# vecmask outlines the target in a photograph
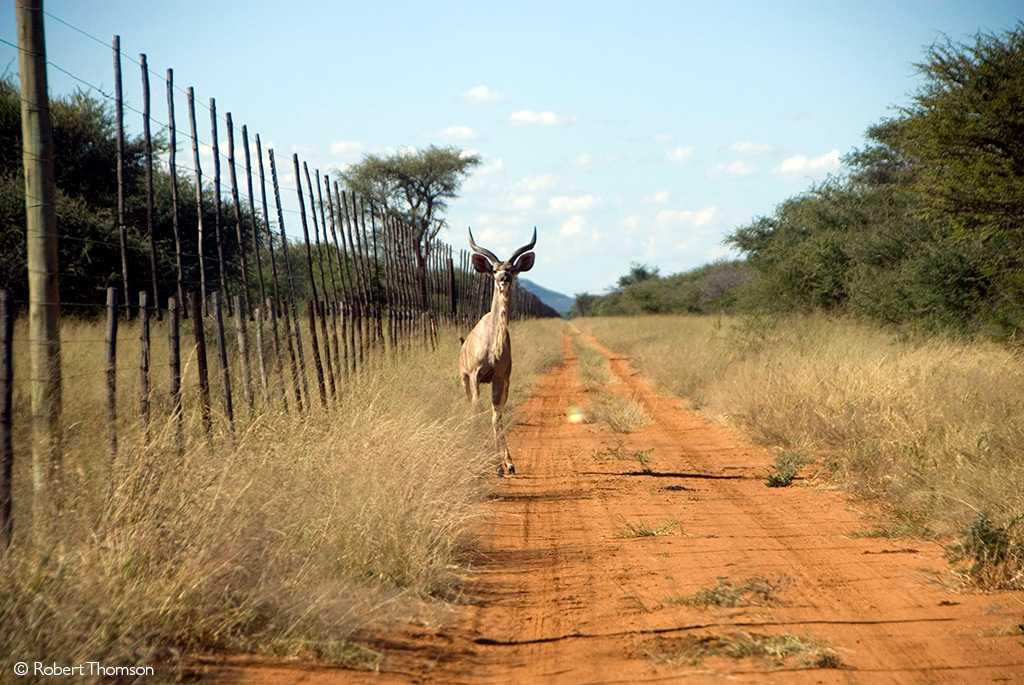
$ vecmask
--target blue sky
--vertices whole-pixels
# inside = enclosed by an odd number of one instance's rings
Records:
[[[673,274],[728,255],[721,238],[838,169],[838,158],[864,144],[864,129],[906,102],[920,83],[912,65],[942,35],[963,42],[980,30],[1003,32],[1024,17],[1019,2],[964,0],[638,2],[303,2],[211,0],[46,0],[45,11],[108,44],[115,33],[121,35],[126,100],[141,110],[139,68],[128,59],[146,52],[151,71],[161,76],[172,66],[177,87],[194,86],[199,103],[215,96],[219,113],[232,112],[236,128],[244,123],[282,158],[285,203],[295,209],[291,153],[324,173],[359,160],[363,154],[436,144],[470,149],[484,159],[448,212],[450,243],[464,247],[466,227],[500,256],[520,246],[538,227],[538,260],[530,279],[564,293],[601,292],[638,261]],[[110,48],[52,19],[47,20],[48,60],[108,94],[114,91]],[[165,83],[153,76],[153,119],[166,122]],[[16,43],[12,1],[0,9],[0,38]],[[82,84],[51,68],[51,91],[64,94]],[[7,70],[17,71],[15,50],[0,43],[0,59]],[[176,94],[178,129],[188,132],[185,95]],[[208,112],[201,110],[200,139],[210,141]],[[298,217],[286,214],[288,234],[301,235]],[[127,127],[141,133],[141,116],[128,112]]]

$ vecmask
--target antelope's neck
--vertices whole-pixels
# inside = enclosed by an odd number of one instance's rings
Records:
[[[491,308],[493,330],[491,339],[495,358],[500,358],[504,352],[504,347],[508,329],[508,317],[510,302],[511,286],[503,293],[495,285]]]

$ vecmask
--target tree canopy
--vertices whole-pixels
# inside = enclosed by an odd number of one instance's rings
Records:
[[[819,309],[855,313],[901,325],[1012,337],[1024,328],[1024,107],[1024,24],[1003,35],[978,34],[968,46],[945,39],[930,47],[918,69],[926,79],[908,106],[867,129],[867,146],[844,157],[846,172],[782,203],[774,212],[738,229],[726,240],[744,253],[759,278],[755,290],[760,306],[777,310]]]

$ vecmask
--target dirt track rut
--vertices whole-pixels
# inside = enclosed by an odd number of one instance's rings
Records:
[[[682,407],[680,401],[657,394],[624,360],[605,350],[617,380],[608,390],[637,398],[651,419],[645,427],[630,434],[612,434],[595,424],[567,422],[567,407],[587,404],[586,394],[575,375],[576,361],[567,335],[564,362],[539,379],[509,436],[519,473],[498,485],[473,563],[464,599],[453,622],[439,629],[409,627],[390,642],[389,655],[380,674],[360,674],[343,670],[270,667],[232,669],[224,675],[247,682],[611,683],[701,681],[853,683],[1024,682],[1024,641],[1019,626],[1024,615],[1024,598],[1019,594],[975,595],[953,593],[938,581],[947,564],[938,545],[923,541],[849,537],[867,524],[851,499],[838,492],[805,487],[765,488],[764,477],[772,462],[767,453]],[[744,643],[763,644],[783,634],[819,648],[787,657],[693,655],[683,649],[724,647]],[[767,597],[739,596],[739,606],[695,606],[680,601],[723,580],[739,587],[753,579],[772,585]],[[623,454],[649,453],[649,463],[607,457],[608,449]],[[661,529],[661,535],[636,536],[630,528]]]

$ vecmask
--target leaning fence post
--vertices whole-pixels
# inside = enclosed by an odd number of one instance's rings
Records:
[[[111,286],[107,291],[107,316],[105,342],[106,350],[106,413],[109,453],[109,463],[112,468],[117,456],[116,372],[116,350],[118,326],[118,299],[117,288]]]
[[[10,292],[3,290],[0,294],[0,554],[9,549],[12,537],[12,484],[13,462],[12,424],[13,364],[12,357],[13,349],[13,298]]]

